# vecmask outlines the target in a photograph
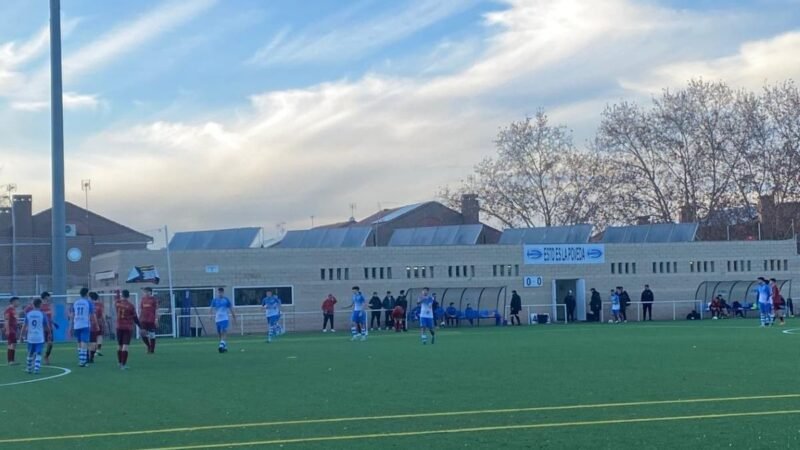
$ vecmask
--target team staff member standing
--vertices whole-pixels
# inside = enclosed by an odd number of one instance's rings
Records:
[[[158,301],[153,295],[153,290],[149,287],[142,288],[144,295],[141,300],[140,307],[139,317],[141,321],[141,328],[143,329],[142,338],[147,347],[147,353],[150,354],[154,353],[156,345],[157,315],[158,305]]]
[[[370,329],[373,330],[377,329],[380,330],[381,326],[381,316],[382,302],[377,292],[373,292],[373,294],[369,302],[369,307],[371,311],[370,325]],[[375,326],[377,321],[377,327]]]
[[[335,333],[334,322],[334,308],[337,300],[332,294],[328,294],[327,298],[323,301],[322,306],[322,310],[324,318],[323,327],[322,331],[327,332],[328,323],[330,323],[330,331]]]
[[[648,284],[646,284],[643,291],[641,295],[641,302],[643,306],[643,314],[642,321],[647,320],[652,321],[652,304],[654,300],[654,295]]]
[[[521,325],[519,314],[521,310],[521,298],[516,290],[512,290],[512,296],[510,306],[511,323],[513,326],[516,319],[516,325]]]

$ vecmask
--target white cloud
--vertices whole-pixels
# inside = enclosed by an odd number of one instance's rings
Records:
[[[72,92],[63,92],[63,108],[70,110],[95,110],[104,104],[97,95],[89,95]],[[33,112],[37,112],[50,109],[50,101],[38,101],[32,100],[30,101],[16,101],[11,103],[11,107],[15,110]]]
[[[628,89],[650,93],[659,92],[662,88],[683,86],[689,79],[700,77],[711,80],[724,80],[733,86],[757,89],[768,83],[772,83],[791,78],[797,78],[800,74],[800,60],[796,57],[800,51],[800,31],[792,31],[766,39],[744,43],[736,54],[722,57],[704,60],[683,61],[659,66],[635,79],[623,78],[622,84]]]
[[[468,8],[474,4],[474,0],[417,0],[405,8],[390,11],[363,23],[349,23],[347,15],[343,15],[341,22],[328,23],[304,30],[294,36],[290,36],[289,29],[285,28],[278,32],[269,43],[257,51],[247,62],[254,64],[296,64],[351,60],[398,41]]]
[[[357,201],[362,216],[382,202],[412,202],[430,199],[439,186],[464,178],[473,164],[492,152],[496,128],[545,106],[556,121],[575,127],[579,143],[591,134],[604,104],[643,94],[618,80],[638,80],[654,68],[697,58],[711,37],[729,36],[735,28],[724,15],[691,13],[623,0],[550,2],[514,0],[501,11],[488,15],[485,24],[494,34],[448,69],[435,70],[436,75],[400,76],[374,72],[357,79],[326,82],[303,88],[257,93],[233,113],[197,112],[203,119],[147,122],[134,125],[119,125],[85,140],[80,146],[81,157],[70,161],[68,174],[90,175],[101,196],[92,202],[103,212],[145,229],[166,221],[174,230],[251,225],[267,226],[286,221],[289,227],[307,227],[310,214],[320,223],[344,219],[349,215],[348,203]],[[774,45],[744,44],[740,54],[723,58],[717,53],[703,59],[707,67],[729,70],[739,64],[747,66],[748,79],[766,78],[786,58],[784,50],[797,44],[777,37]],[[790,66],[781,76],[800,76],[800,68]],[[294,40],[276,39],[274,49],[284,48]],[[79,175],[68,181],[78,197]],[[131,215],[140,210],[148,211],[147,215]]]

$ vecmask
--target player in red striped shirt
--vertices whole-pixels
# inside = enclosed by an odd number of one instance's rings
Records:
[[[115,303],[116,315],[116,331],[118,347],[117,355],[120,369],[127,371],[128,349],[134,330],[134,325],[139,325],[139,320],[137,316],[135,307],[129,300],[130,294],[128,290],[121,291],[121,298],[118,298]]]
[[[97,355],[102,356],[101,349],[103,340],[103,336],[105,333],[105,328],[104,305],[103,301],[99,299],[99,295],[95,292],[90,292],[89,296],[93,303],[95,318],[95,322],[90,334],[90,347],[89,362],[94,364],[94,356]]]
[[[144,295],[140,303],[140,309],[139,316],[141,321],[142,335],[142,339],[148,348],[147,353],[151,354],[155,352],[156,340],[158,300],[153,295],[153,290],[149,287],[142,288]]]
[[[7,343],[7,359],[8,365],[17,365],[15,358],[15,349],[17,341],[17,333],[18,325],[16,311],[19,301],[19,297],[12,297],[10,300],[10,306],[4,311],[5,332]]]

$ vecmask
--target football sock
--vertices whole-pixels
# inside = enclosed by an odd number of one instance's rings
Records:
[[[154,353],[155,351],[156,343],[156,339],[151,337],[149,347],[149,351],[150,353]]]
[[[37,354],[34,359],[34,373],[39,373],[41,366],[42,358],[40,354]]]
[[[130,352],[126,351],[121,351],[122,364],[125,366],[126,364],[127,366],[128,354]]]
[[[33,362],[33,357],[32,355],[28,355],[27,358],[27,367],[26,365],[27,371],[29,374],[32,370]]]
[[[10,363],[14,362],[15,357],[14,353],[16,352],[12,349],[8,349],[7,352],[7,362]]]
[[[120,350],[117,351],[117,355],[118,363],[121,364],[122,364],[122,351]]]
[[[47,345],[45,357],[48,359],[52,351],[53,345],[52,343],[48,343]]]

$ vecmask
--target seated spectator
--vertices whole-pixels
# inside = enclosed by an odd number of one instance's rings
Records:
[[[466,308],[465,309],[465,318],[469,321],[470,325],[470,326],[474,326],[474,320],[477,316],[477,315],[476,311],[472,308],[470,304],[467,304]]]
[[[740,317],[744,318],[744,311],[741,303],[740,302],[735,300],[732,305],[732,309],[733,311],[734,317]]]
[[[712,319],[718,319],[723,317],[723,309],[721,300],[721,296],[718,295],[712,300],[709,306],[709,309],[711,313]]]
[[[445,311],[446,327],[453,327],[451,326],[459,327],[459,319],[458,321],[459,312],[455,306],[453,302],[451,302]]]
[[[696,310],[692,310],[686,317],[687,320],[700,320],[700,315]]]

